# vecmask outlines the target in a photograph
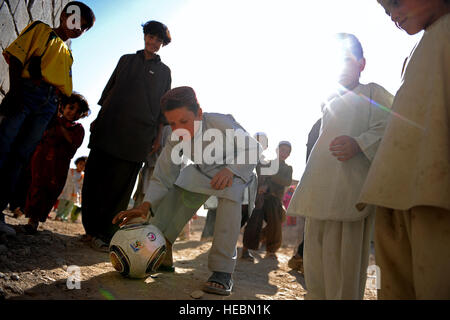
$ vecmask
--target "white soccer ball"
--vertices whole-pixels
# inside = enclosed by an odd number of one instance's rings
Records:
[[[123,276],[133,278],[144,278],[157,269],[163,260],[166,252],[165,238],[161,231],[153,225],[149,224],[136,224],[123,227],[115,233],[110,243],[109,250],[110,261],[115,269]]]

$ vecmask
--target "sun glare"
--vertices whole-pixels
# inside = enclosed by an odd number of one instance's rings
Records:
[[[377,82],[393,93],[398,88],[401,65],[413,46],[412,41],[393,26],[376,1],[347,0],[302,1],[298,0],[269,1],[265,0],[229,0],[225,1],[195,0],[183,1],[171,0],[164,4],[154,1],[135,1],[126,13],[112,11],[107,14],[117,19],[105,25],[108,17],[99,17],[96,27],[81,41],[74,42],[74,51],[77,62],[74,66],[74,85],[81,92],[87,92],[92,104],[97,101],[120,56],[143,48],[142,32],[138,25],[150,19],[159,19],[169,26],[173,42],[160,50],[161,59],[172,69],[172,87],[187,85],[195,89],[202,108],[205,112],[216,112],[230,114],[252,135],[260,131],[266,132],[269,140],[268,157],[275,157],[275,148],[280,140],[289,140],[293,147],[291,155],[287,162],[294,166],[294,178],[299,179],[304,171],[307,139],[311,127],[321,116],[321,104],[336,88],[335,75],[341,67],[339,58],[329,40],[335,33],[344,32],[356,34],[363,46],[367,63],[366,68],[361,77],[362,83]],[[92,59],[92,46],[110,47],[110,52],[99,60]],[[136,20],[135,25],[120,26],[115,23],[124,13],[129,21]],[[76,51],[77,47],[88,43],[88,37],[95,37],[87,49]],[[98,106],[92,106],[93,113],[86,121],[91,122],[96,116]],[[394,46],[402,49],[402,53],[386,49]],[[77,154],[88,154],[84,146]],[[89,70],[81,68],[87,65],[95,66]],[[85,128],[89,128],[89,123],[84,122]],[[81,55],[86,52],[85,62]],[[88,135],[83,145],[87,145]]]

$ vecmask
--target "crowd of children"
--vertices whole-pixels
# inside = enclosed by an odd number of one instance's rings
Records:
[[[4,51],[3,56],[9,65],[10,89],[1,104],[0,147],[0,232],[10,234],[17,232],[33,234],[48,217],[53,206],[57,208],[56,219],[75,221],[80,213],[86,234],[81,238],[97,250],[107,252],[109,242],[119,227],[131,222],[149,221],[164,234],[168,251],[160,267],[161,271],[175,272],[172,246],[198,210],[208,199],[208,221],[202,238],[213,240],[208,260],[211,275],[203,285],[203,291],[228,296],[233,289],[238,237],[244,224],[242,259],[252,260],[251,250],[257,250],[264,241],[267,258],[275,258],[282,241],[282,225],[287,213],[303,226],[299,246],[288,265],[304,274],[308,299],[363,299],[373,230],[375,234],[375,254],[381,277],[380,299],[450,299],[450,201],[449,80],[450,70],[450,0],[378,0],[397,27],[412,35],[424,30],[423,36],[405,63],[402,84],[395,97],[377,83],[361,84],[360,77],[366,66],[363,48],[356,36],[346,33],[336,33],[336,54],[342,61],[337,90],[322,104],[322,116],[309,133],[306,169],[297,186],[292,186],[292,167],[285,163],[292,149],[291,141],[279,141],[276,160],[265,160],[260,146],[267,148],[267,135],[260,133],[252,138],[232,115],[203,112],[193,89],[187,86],[171,89],[171,71],[156,52],[172,40],[167,26],[155,20],[143,24],[144,49],[121,57],[100,98],[101,110],[90,128],[89,157],[76,158],[74,170],[69,168],[71,160],[82,143],[85,132],[78,120],[89,114],[89,104],[83,96],[72,89],[72,53],[64,41],[79,37],[95,24],[95,14],[80,1],[69,2],[61,12],[59,27],[53,28],[39,21],[31,22]],[[202,151],[208,150],[211,142],[201,140],[209,128],[221,133],[233,131],[236,139],[224,139],[222,156],[216,154],[214,162],[199,160],[195,151],[199,143]],[[16,215],[26,214],[29,223],[13,228],[5,223],[2,211],[9,205]],[[79,25],[71,25],[67,8],[73,4],[80,9]],[[140,170],[139,186],[134,198],[134,209],[127,208]],[[277,162],[278,171],[268,174],[262,171]],[[174,161],[174,153],[193,162]],[[251,162],[252,155],[257,155],[258,162]],[[245,145],[234,145],[241,138]],[[184,149],[177,150],[181,140]]]

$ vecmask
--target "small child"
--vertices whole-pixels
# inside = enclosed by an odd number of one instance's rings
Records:
[[[0,111],[4,116],[0,126],[0,220],[2,220],[2,212],[13,197],[22,168],[28,164],[29,160],[54,114],[57,110],[59,96],[70,97],[72,93],[72,73],[71,68],[73,61],[72,54],[65,41],[79,37],[94,25],[95,17],[91,9],[83,3],[76,1],[71,1],[62,9],[60,17],[60,25],[56,28],[52,28],[41,21],[35,21],[29,24],[21,33],[2,53],[9,66],[10,89],[2,102],[2,107]]]
[[[286,160],[290,155],[292,147],[289,141],[282,141],[278,143],[277,151],[277,158],[269,162],[279,162],[279,168],[275,175],[265,175],[261,172],[264,165],[257,167],[258,179],[258,194],[256,202],[257,204],[248,222],[243,235],[243,246],[241,258],[252,261],[255,260],[248,250],[258,250],[261,242],[266,244],[266,253],[265,257],[276,260],[277,259],[276,252],[281,247],[282,241],[282,224],[286,217],[282,202],[285,188],[292,183],[292,167],[286,164]],[[262,227],[264,220],[266,225]]]
[[[75,121],[88,115],[89,111],[89,107],[85,98],[81,95],[77,93],[73,93],[71,97],[62,101],[61,108],[61,114],[54,118],[45,132],[41,141],[33,155],[31,161],[31,170],[32,180],[28,193],[24,211],[25,215],[29,218],[28,224],[24,226],[25,232],[29,234],[35,233],[40,222],[45,222],[49,213],[65,185],[69,167],[70,161],[79,147],[82,143],[84,136],[84,130],[81,124]]]
[[[340,89],[324,106],[320,134],[318,139],[312,150],[303,175],[288,208],[288,215],[300,215],[306,217],[304,247],[304,272],[308,292],[305,299],[362,299],[364,295],[369,259],[371,235],[374,221],[374,212],[368,207],[363,213],[354,208],[373,158],[382,137],[389,113],[383,110],[379,105],[389,108],[392,103],[392,95],[376,83],[364,84],[359,83],[360,75],[365,67],[365,60],[360,42],[354,35],[342,33],[336,35],[338,48],[331,53],[339,55],[343,63],[338,79]]]
[[[376,261],[381,273],[381,287],[378,298],[383,299],[450,299],[450,196],[450,117],[450,0],[408,0],[394,1],[378,0],[397,26],[412,35],[424,30],[423,36],[408,59],[402,78],[402,84],[395,97],[392,110],[402,117],[392,116],[359,198],[358,208],[363,208],[365,204],[376,205],[375,249]]]
[[[87,159],[87,157],[80,157],[75,160],[76,169],[70,168],[68,173],[66,182],[63,190],[61,194],[58,199],[59,203],[58,204],[57,212],[55,220],[62,221],[67,221],[69,214],[73,213],[71,216],[71,220],[74,222],[78,216],[78,215],[81,210],[81,191],[83,182],[84,174],[84,170]]]

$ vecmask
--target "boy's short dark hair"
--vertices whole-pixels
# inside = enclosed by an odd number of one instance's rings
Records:
[[[162,112],[170,111],[176,109],[184,107],[191,111],[196,115],[197,115],[200,106],[196,97],[195,91],[190,87],[184,86],[182,87],[178,87],[170,90],[163,95],[161,99],[161,104]]]
[[[88,157],[84,156],[77,158],[74,163],[76,164],[74,165],[79,165],[77,164],[84,161],[85,162],[86,162]]]
[[[342,43],[343,44],[345,49],[350,51],[358,61],[364,58],[364,55],[362,46],[360,42],[356,36],[352,34],[346,33],[337,33],[335,36],[336,40]]]
[[[163,46],[165,46],[171,42],[171,38],[170,33],[166,25],[160,22],[151,20],[153,21],[149,21],[142,25],[143,29],[144,35],[151,34],[149,35],[154,35],[160,38],[163,42]]]
[[[96,18],[91,8],[85,4],[79,1],[69,1],[64,7],[62,11],[63,13],[68,14],[67,11],[68,7],[73,5],[77,6],[80,10],[81,16],[86,22],[87,23],[86,30],[89,30],[94,24],[96,20]]]
[[[90,113],[89,105],[88,102],[84,96],[74,91],[70,97],[64,96],[61,97],[60,103],[63,108],[67,105],[76,103],[79,105],[79,109],[80,117],[81,118],[87,117]]]

